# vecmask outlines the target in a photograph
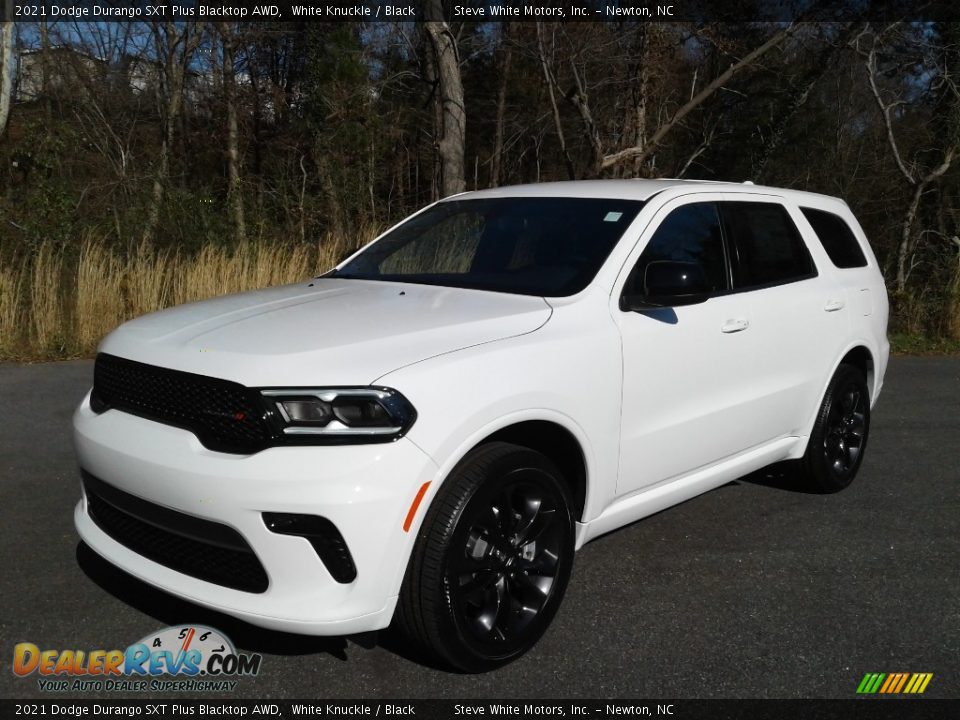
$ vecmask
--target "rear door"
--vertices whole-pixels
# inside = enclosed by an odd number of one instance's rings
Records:
[[[820,271],[798,227],[803,218],[798,209],[777,196],[732,195],[719,205],[725,233],[730,244],[733,270],[733,292],[748,301],[755,344],[749,392],[754,421],[766,428],[764,440],[805,434],[807,421],[820,401],[824,383],[848,335],[850,308],[844,291],[836,282],[833,273]],[[816,256],[822,263],[822,252]]]

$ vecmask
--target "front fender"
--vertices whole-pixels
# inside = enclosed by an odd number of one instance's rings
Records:
[[[583,520],[594,518],[611,502],[616,486],[619,458],[621,383],[622,372],[619,339],[612,323],[595,323],[589,328],[558,311],[545,327],[533,333],[451,353],[394,371],[376,381],[400,390],[415,406],[419,417],[406,437],[423,450],[438,466],[436,477],[425,497],[425,503],[431,502],[445,479],[466,454],[492,434],[517,423],[534,420],[554,423],[569,432],[578,441],[585,461],[587,478]],[[425,511],[419,512],[417,522],[422,522]]]

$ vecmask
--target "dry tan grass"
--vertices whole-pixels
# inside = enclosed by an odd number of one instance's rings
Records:
[[[169,251],[156,251],[150,245],[143,243],[127,259],[123,271],[124,305],[127,317],[135,317],[159,310],[171,304],[172,284],[177,256],[172,255]]]
[[[957,271],[957,279],[954,284],[949,301],[947,306],[945,323],[947,336],[951,339],[960,341],[960,270]]]
[[[123,321],[171,306],[221,295],[304,280],[330,268],[351,249],[374,237],[378,229],[370,226],[360,238],[329,236],[316,245],[273,244],[261,240],[231,248],[209,245],[194,255],[159,250],[143,244],[124,254],[92,236],[83,241],[77,261],[66,264],[63,253],[51,243],[43,243],[25,262],[0,268],[0,359],[39,359],[93,354],[102,337]]]
[[[0,357],[9,354],[13,354],[14,350],[18,345],[23,328],[22,323],[22,302],[21,297],[24,279],[24,273],[20,270],[12,268],[0,268]]]
[[[64,325],[62,297],[65,277],[62,251],[51,243],[47,242],[42,244],[33,259],[30,284],[28,316],[31,326],[29,334],[33,349],[42,354],[62,352],[65,348]]]
[[[211,246],[205,246],[193,259],[186,259],[178,255],[173,260],[171,305],[177,305],[205,298],[229,293],[234,291],[233,279],[229,275],[227,256],[221,249]]]
[[[89,239],[83,243],[77,265],[74,302],[75,334],[73,341],[83,352],[93,349],[104,335],[122,322],[125,314],[123,291],[126,268],[121,258],[98,241]]]

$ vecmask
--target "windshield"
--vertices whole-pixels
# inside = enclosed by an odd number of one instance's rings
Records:
[[[514,197],[454,200],[439,203],[397,227],[332,274],[333,277],[406,282],[544,296],[569,296],[587,286],[643,205],[641,201],[578,198]]]

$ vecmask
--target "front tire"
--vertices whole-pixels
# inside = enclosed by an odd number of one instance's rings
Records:
[[[822,403],[802,462],[803,474],[809,486],[816,491],[823,493],[835,493],[848,487],[855,477],[862,462],[868,439],[870,423],[870,402],[869,391],[862,371],[851,365],[841,364],[832,378]]]
[[[511,662],[533,647],[545,631],[560,605],[570,574],[574,550],[574,523],[570,493],[554,463],[541,454],[513,444],[497,442],[484,445],[468,454],[446,480],[424,519],[402,587],[395,620],[404,635],[451,667],[464,672],[483,672]]]

